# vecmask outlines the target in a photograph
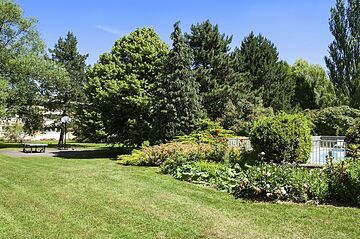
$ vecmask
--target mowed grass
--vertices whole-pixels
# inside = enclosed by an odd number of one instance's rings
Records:
[[[300,204],[273,204],[235,200],[231,195],[198,185],[189,184],[158,173],[158,168],[130,167],[120,166],[116,162],[106,158],[84,159],[77,159],[53,157],[36,157],[18,158],[0,155],[0,238],[355,238],[360,238],[360,209],[347,207],[319,206]]]

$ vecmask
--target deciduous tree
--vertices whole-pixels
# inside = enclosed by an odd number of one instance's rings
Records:
[[[101,116],[104,126],[105,131],[108,136],[108,142],[122,144],[130,146],[140,145],[143,141],[149,139],[149,134],[151,119],[150,115],[153,102],[153,96],[154,86],[164,57],[168,51],[168,46],[163,42],[152,28],[140,28],[135,31],[117,40],[110,53],[106,53],[100,56],[99,60],[88,72],[88,83],[85,88],[89,98],[90,102]]]
[[[329,45],[329,56],[325,57],[326,65],[329,71],[330,78],[334,83],[336,92],[339,98],[343,99],[344,103],[348,103],[353,107],[360,108],[360,0],[337,0],[335,7],[331,8],[331,16],[329,20],[330,30],[334,38],[333,42]]]

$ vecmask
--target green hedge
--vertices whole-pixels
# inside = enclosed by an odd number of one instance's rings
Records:
[[[281,163],[279,162],[304,163],[309,159],[311,148],[310,122],[307,118],[300,114],[291,114],[281,113],[275,116],[265,117],[255,122],[250,134],[250,140],[255,153],[263,160],[266,162],[272,162]]]

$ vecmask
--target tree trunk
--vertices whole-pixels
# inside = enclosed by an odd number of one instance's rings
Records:
[[[63,125],[61,125],[60,130],[60,134],[58,144],[57,146],[59,147],[63,147],[64,145],[64,130]]]

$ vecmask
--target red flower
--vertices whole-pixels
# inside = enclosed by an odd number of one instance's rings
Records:
[[[218,129],[216,129],[215,132],[218,133],[221,131]]]
[[[214,133],[213,137],[216,138],[217,137]]]
[[[219,143],[220,141],[221,140],[217,139],[216,142]]]

